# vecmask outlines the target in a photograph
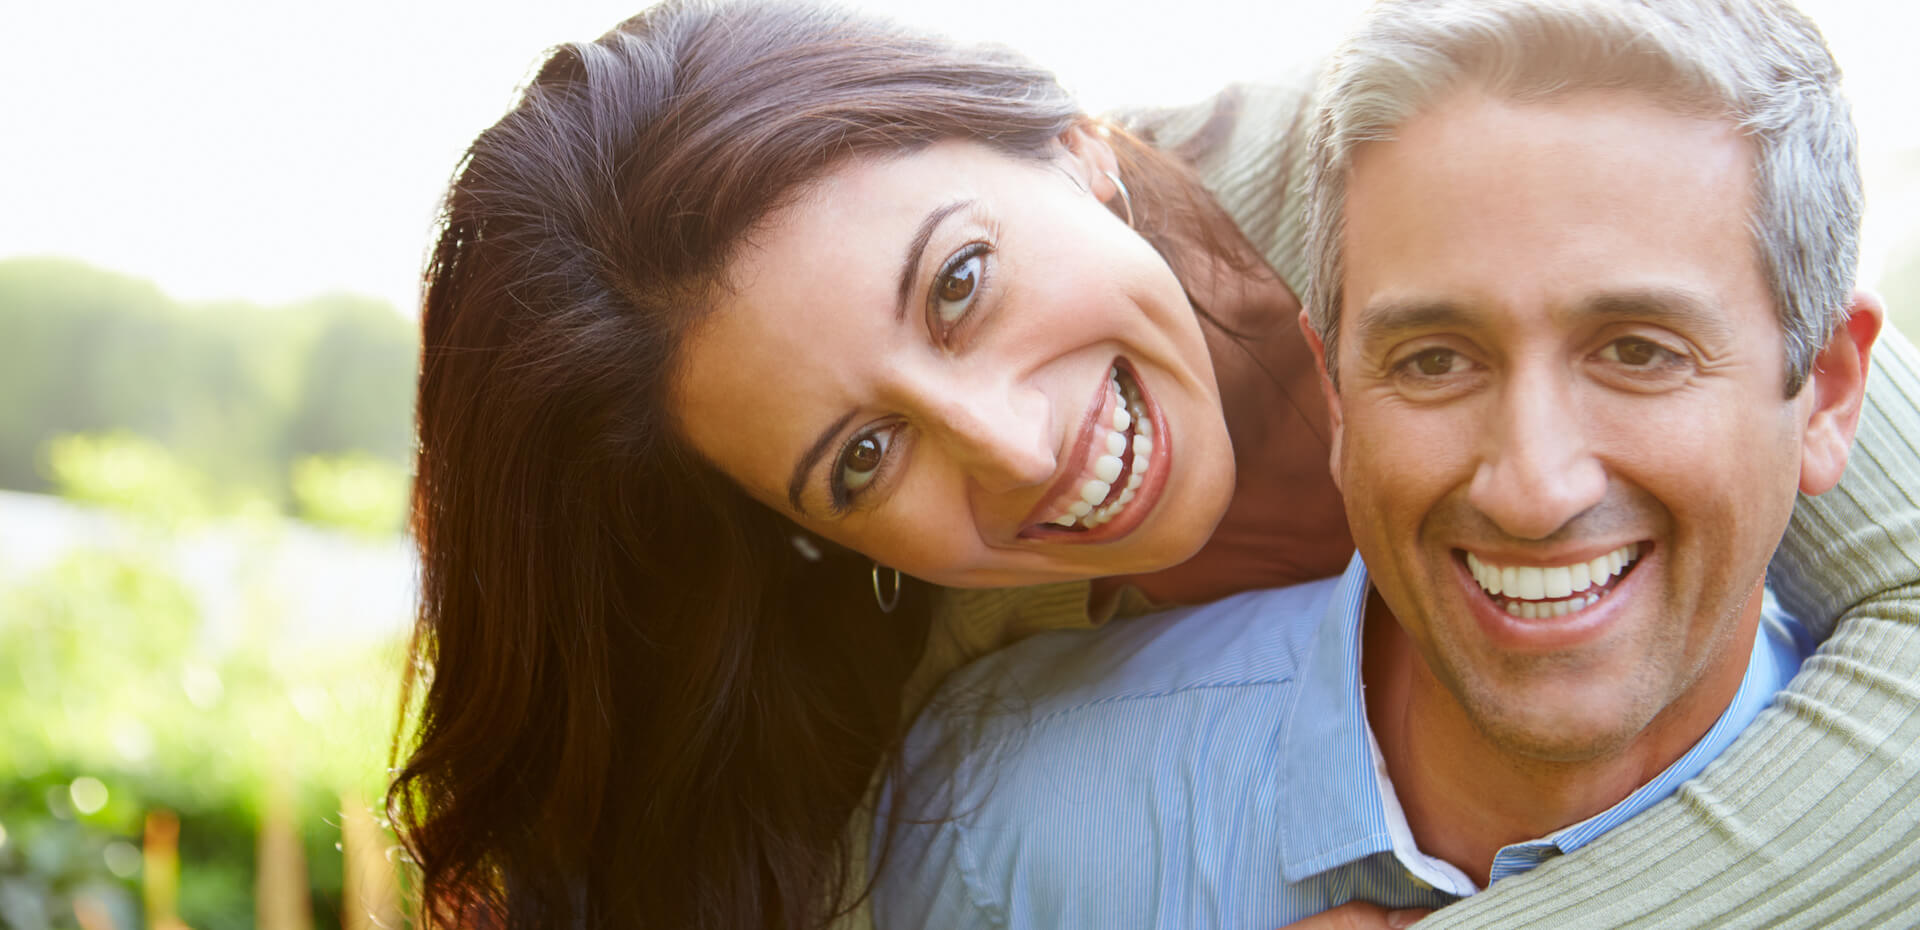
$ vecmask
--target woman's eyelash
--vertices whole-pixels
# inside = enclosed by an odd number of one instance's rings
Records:
[[[882,477],[891,459],[892,445],[896,442],[899,423],[861,431],[850,439],[833,460],[828,478],[830,505],[835,516],[844,515],[872,485]]]
[[[990,264],[987,260],[993,249],[988,241],[975,241],[964,246],[949,257],[932,276],[927,295],[927,313],[929,330],[936,340],[942,342],[972,313],[991,280]]]

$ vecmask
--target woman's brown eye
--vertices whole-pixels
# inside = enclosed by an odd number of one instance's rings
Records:
[[[863,435],[852,441],[843,451],[838,461],[832,487],[833,498],[839,506],[872,482],[883,464],[894,433],[889,429]]]
[[[973,263],[969,263],[951,273],[943,276],[939,290],[938,299],[944,302],[951,302],[964,300],[971,295],[975,285],[975,267]]]
[[[929,291],[929,326],[936,338],[942,339],[966,316],[982,293],[982,282],[985,276],[988,249],[984,244],[976,243],[958,252],[937,274]]]
[[[847,461],[848,469],[855,472],[870,472],[879,466],[882,450],[876,439],[870,436],[861,438],[850,450]]]

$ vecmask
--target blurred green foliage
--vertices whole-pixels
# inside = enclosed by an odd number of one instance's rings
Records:
[[[379,797],[401,663],[398,643],[292,643],[270,621],[249,625],[234,644],[213,645],[189,594],[174,576],[163,553],[138,545],[124,549],[75,551],[48,570],[0,590],[0,745],[0,830],[0,925],[33,926],[22,914],[44,913],[51,927],[73,926],[70,898],[82,892],[134,906],[139,868],[128,856],[141,842],[141,817],[155,807],[175,811],[181,823],[180,915],[196,930],[252,927],[256,836],[266,800],[276,791],[292,794],[306,852],[318,926],[337,923],[342,874],[337,832],[339,796]],[[76,787],[82,779],[97,779],[106,802],[89,805]]]
[[[222,491],[210,503],[224,510],[261,498],[283,508],[292,503],[293,465],[303,458],[365,456],[407,468],[417,350],[416,327],[383,302],[348,296],[325,297],[271,309],[237,302],[190,306],[173,300],[147,282],[63,259],[0,260],[0,398],[0,488],[45,492],[56,489],[55,466],[41,458],[48,443],[62,435],[112,433],[144,438],[170,449],[181,463]]]
[[[371,536],[394,533],[401,529],[408,502],[408,476],[402,469],[388,461],[361,452],[339,457],[309,456],[294,463],[291,488],[297,515],[311,523],[344,529]]]
[[[48,476],[57,494],[73,501],[106,507],[172,528],[205,519],[214,512],[212,487],[203,475],[185,466],[167,448],[154,441],[123,430],[105,433],[55,436],[42,450]]]
[[[380,802],[404,648],[399,632],[373,640],[293,627],[290,593],[278,588],[271,555],[288,533],[282,513],[355,533],[356,545],[390,546],[405,512],[416,338],[414,326],[382,303],[340,296],[280,307],[179,304],[140,280],[60,260],[0,261],[0,466],[0,488],[52,493],[110,517],[115,530],[25,571],[0,559],[0,928],[78,928],[75,903],[100,907],[116,927],[142,927],[143,823],[149,811],[172,811],[179,819],[179,915],[192,930],[237,930],[254,926],[259,837],[268,811],[287,807],[303,851],[315,927],[339,926],[343,875],[340,827],[342,795]],[[185,553],[211,536],[239,555],[215,566],[224,622],[214,624],[203,601],[209,568]]]

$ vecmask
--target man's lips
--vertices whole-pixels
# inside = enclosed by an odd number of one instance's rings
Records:
[[[1588,558],[1553,556],[1523,564],[1517,556],[1455,550],[1455,563],[1468,610],[1491,649],[1515,655],[1549,655],[1582,649],[1614,628],[1637,597],[1648,558],[1656,553],[1652,541],[1642,540],[1601,551]],[[1587,567],[1584,587],[1574,588],[1576,563]],[[1507,590],[1508,568],[1512,569],[1513,590]],[[1566,570],[1563,595],[1559,570]]]

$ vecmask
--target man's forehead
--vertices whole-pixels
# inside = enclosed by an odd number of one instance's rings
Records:
[[[1408,121],[1396,138],[1364,144],[1355,154],[1346,205],[1346,275],[1343,325],[1402,328],[1467,317],[1476,309],[1513,302],[1599,315],[1643,312],[1701,323],[1725,306],[1729,287],[1744,294],[1764,285],[1764,273],[1749,225],[1753,148],[1733,125],[1677,113],[1631,92],[1585,92],[1533,103],[1469,92],[1454,94]]]

